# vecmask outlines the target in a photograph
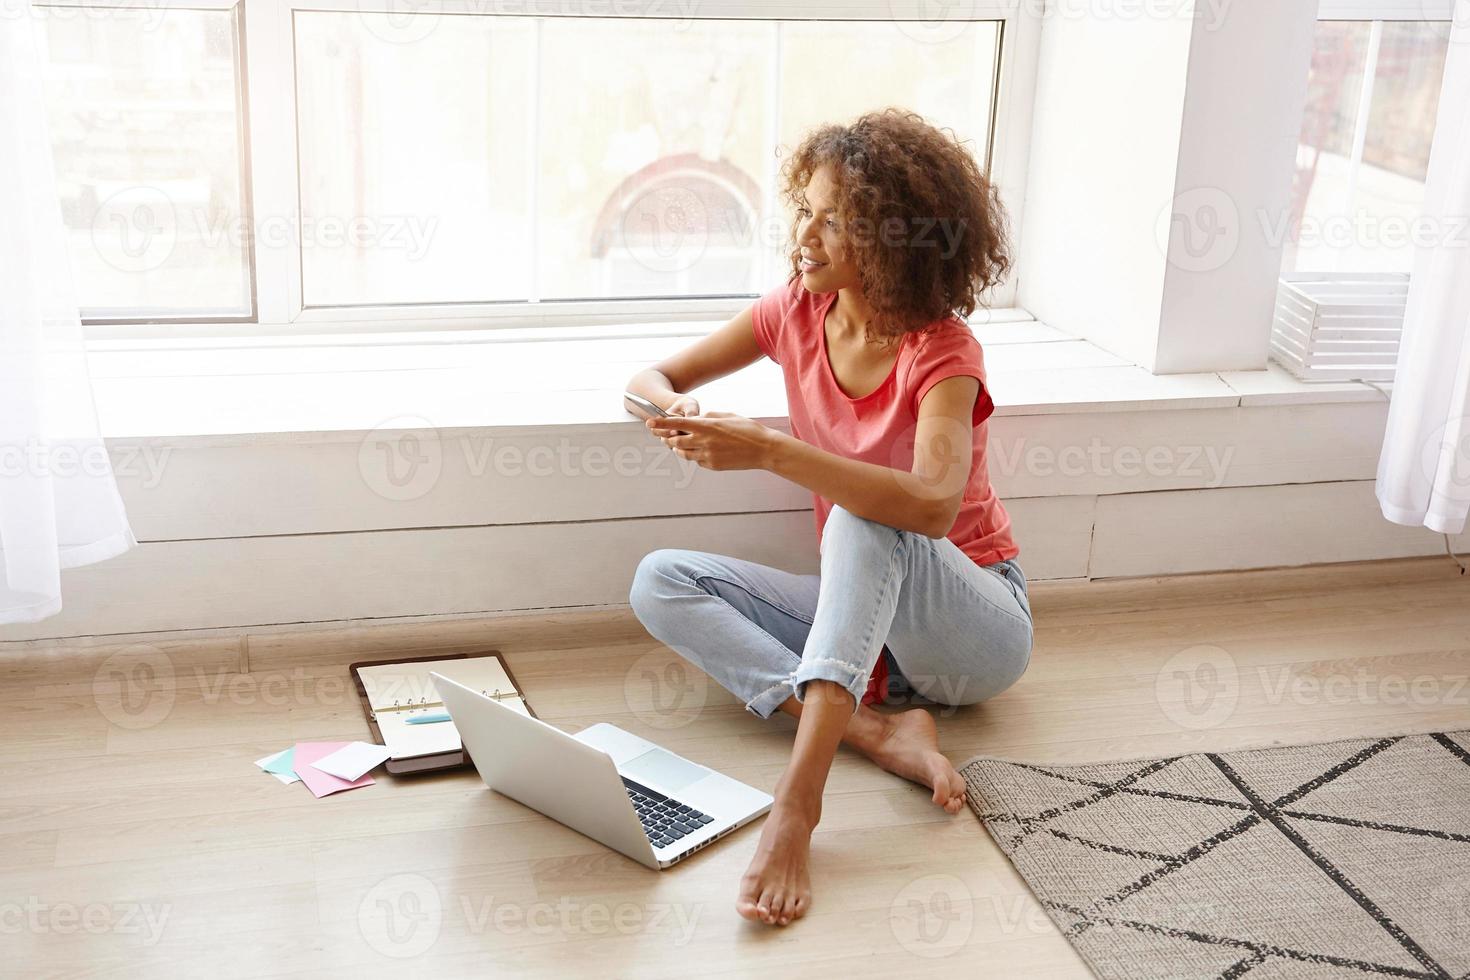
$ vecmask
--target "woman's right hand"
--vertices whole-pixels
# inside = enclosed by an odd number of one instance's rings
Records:
[[[700,407],[698,401],[690,395],[678,395],[664,410],[672,416],[681,416],[686,417],[700,415]],[[665,445],[672,450],[672,446],[669,440],[673,436],[660,436]],[[688,434],[680,430],[679,435]]]

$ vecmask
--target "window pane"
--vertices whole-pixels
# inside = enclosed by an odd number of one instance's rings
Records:
[[[250,263],[243,197],[235,22],[233,12],[177,9],[37,7],[49,57],[46,82],[48,113],[59,189],[84,315],[92,318],[181,314],[251,316]]]
[[[960,139],[969,142],[976,157],[984,164],[991,120],[990,108],[1000,26],[993,22],[973,23],[950,38],[921,42],[923,25],[876,22],[819,23],[795,22],[782,25],[782,64],[781,143],[790,147],[810,128],[826,123],[846,121],[866,111],[892,105],[914,110],[936,125],[952,128]]]
[[[526,297],[531,269],[528,185],[533,20],[518,18],[297,11],[296,20],[304,303],[308,306],[519,299]],[[420,17],[424,30],[412,29]]]
[[[1285,242],[1283,271],[1410,271],[1422,207],[1425,174],[1433,135],[1447,41],[1439,25],[1419,22],[1386,22],[1379,25],[1377,50],[1371,43],[1375,25],[1365,22],[1320,22],[1317,31],[1293,191],[1292,234]],[[1365,84],[1372,85],[1366,118],[1359,118]],[[1360,159],[1354,155],[1360,127],[1362,144]]]
[[[1399,175],[1415,183],[1422,194],[1438,108],[1448,41],[1441,26],[1408,22],[1384,22],[1364,152],[1364,163],[1377,169]]]
[[[542,27],[538,227],[539,286],[542,296],[570,298],[748,293],[756,290],[758,225],[764,209],[773,134],[772,73],[777,27],[774,23],[693,21],[674,31],[662,20],[546,20]]]
[[[792,149],[809,129],[828,123],[848,121],[865,112],[891,105],[916,111],[932,124],[952,130],[982,165],[986,165],[992,120],[991,107],[1000,40],[1000,24],[993,22],[958,23],[942,19],[934,23],[851,22],[841,23],[792,22],[783,25],[781,74],[782,80],[780,141],[782,148]],[[789,266],[785,245],[770,249],[768,280],[781,278]]]
[[[780,277],[788,217],[776,196],[779,145],[789,148],[810,126],[890,105],[904,105],[967,138],[982,161],[988,143],[998,24],[981,21],[937,39],[920,24],[692,20],[675,24],[657,19],[396,15],[300,12],[296,15],[301,139],[302,205],[308,223],[362,221],[365,242],[318,241],[304,228],[304,282],[307,305],[722,295],[760,293]]]

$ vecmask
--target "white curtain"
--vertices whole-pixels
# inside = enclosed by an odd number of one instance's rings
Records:
[[[1436,246],[1417,249],[1411,277],[1404,325],[1385,436],[1377,472],[1376,493],[1383,515],[1394,523],[1424,526],[1449,535],[1463,532],[1470,507],[1470,226],[1470,27],[1470,0],[1459,0],[1455,11],[1426,183],[1424,214],[1438,231]]]
[[[39,40],[29,3],[9,4],[0,20],[0,623],[34,622],[61,610],[61,569],[102,561],[135,545],[98,427],[46,125]]]

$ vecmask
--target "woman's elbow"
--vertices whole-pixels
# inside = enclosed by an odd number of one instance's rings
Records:
[[[936,501],[927,510],[922,522],[921,533],[928,537],[937,539],[946,537],[952,529],[959,514],[961,498]]]

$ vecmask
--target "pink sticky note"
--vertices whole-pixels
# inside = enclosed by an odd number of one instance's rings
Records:
[[[320,770],[309,764],[351,744],[347,742],[302,742],[296,744],[294,758],[297,774],[314,796],[318,798],[344,790],[370,785],[376,781],[371,775],[365,775],[354,781],[348,781]]]

